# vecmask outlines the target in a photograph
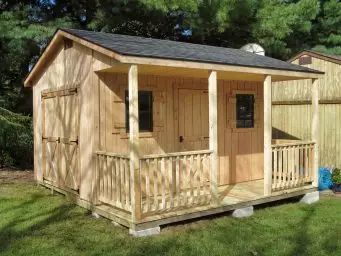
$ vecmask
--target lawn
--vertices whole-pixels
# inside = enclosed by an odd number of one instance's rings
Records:
[[[93,218],[89,212],[67,201],[65,197],[58,194],[51,195],[50,190],[37,186],[31,182],[0,182],[0,255],[7,255],[175,255],[304,255],[341,255],[341,199],[334,197],[326,197],[316,204],[309,206],[293,201],[283,203],[257,209],[252,217],[245,219],[234,219],[228,215],[163,228],[161,234],[153,237],[135,238],[128,235],[127,229],[114,226],[110,221],[103,218],[97,219]]]

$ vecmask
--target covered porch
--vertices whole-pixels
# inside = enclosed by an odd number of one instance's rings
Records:
[[[259,204],[306,193],[315,190],[317,186],[318,152],[317,136],[318,126],[318,98],[317,75],[311,73],[215,65],[188,67],[176,67],[172,64],[160,66],[156,63],[132,64],[115,63],[112,67],[95,71],[100,76],[110,76],[114,74],[120,74],[127,77],[127,94],[129,109],[126,122],[130,123],[127,133],[128,147],[126,152],[113,152],[101,149],[95,152],[96,169],[93,175],[93,192],[97,211],[135,230],[156,226],[185,219],[198,217],[234,209],[247,205]],[[139,122],[139,76],[149,76],[196,78],[206,82],[208,102],[207,136],[202,136],[203,143],[197,145],[194,150],[171,151],[167,150],[145,153],[141,150],[144,146],[140,139],[145,135],[140,135]],[[231,110],[219,108],[219,99],[226,96],[219,94],[219,86],[229,86],[220,81],[250,81],[261,85],[261,102],[258,106],[259,116],[255,115],[257,122],[257,129],[261,130],[261,148],[254,152],[261,161],[256,162],[263,173],[247,181],[236,180],[223,184],[219,181],[224,170],[222,163],[220,144],[222,133],[219,127],[219,117]],[[303,79],[311,78],[313,95],[312,141],[286,142],[272,141],[271,108],[271,81]],[[181,139],[179,133],[174,133],[175,139]],[[227,127],[233,131],[237,127]],[[244,90],[250,93],[251,87]],[[255,133],[255,138],[259,137],[259,133]],[[238,171],[238,163],[234,168]],[[207,148],[204,144],[207,139]],[[230,102],[235,103],[234,98]]]

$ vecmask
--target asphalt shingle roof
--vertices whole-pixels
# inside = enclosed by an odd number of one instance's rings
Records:
[[[165,59],[181,60],[219,64],[243,66],[293,71],[316,73],[322,73],[322,72],[311,69],[276,59],[247,52],[237,49],[187,43],[181,42],[124,35],[73,29],[60,29],[73,35],[122,55],[133,56],[147,57]]]

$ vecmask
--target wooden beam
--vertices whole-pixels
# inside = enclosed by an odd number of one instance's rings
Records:
[[[263,90],[264,92],[264,195],[267,196],[271,194],[272,180],[272,150],[271,146],[272,142],[272,102],[271,97],[272,99],[271,84],[271,76],[267,75],[264,80]]]
[[[217,107],[217,103],[218,99],[217,94],[217,72],[212,70],[209,74],[208,81],[209,106],[209,147],[212,152],[211,154],[210,169],[211,194],[212,204],[218,204],[219,200],[218,189],[218,136],[217,113],[218,111]]]
[[[310,105],[312,104],[311,100],[286,100],[284,101],[274,101],[273,100],[272,105]],[[336,104],[341,104],[341,99],[334,99],[330,100],[327,99],[323,100],[319,100],[319,105]]]
[[[319,135],[319,94],[318,89],[319,91],[318,84],[318,80],[316,79],[312,79],[312,132],[311,137],[312,135],[312,141],[315,142],[314,152],[313,159],[313,180],[314,178],[313,185],[314,187],[318,187],[318,174],[319,154],[319,145],[318,141]]]
[[[151,57],[144,57],[126,56],[120,58],[120,63],[135,63],[141,65],[152,65],[174,67],[189,68],[220,71],[237,72],[255,74],[268,74],[274,76],[280,76],[291,77],[296,79],[303,78],[301,79],[317,78],[322,77],[324,73],[317,70],[318,73],[299,71],[282,70],[271,68],[261,68],[255,67],[241,66],[226,64],[219,64],[203,62],[185,61],[181,60],[153,58]]]
[[[139,161],[140,154],[139,153],[139,125],[138,102],[138,69],[137,65],[130,65],[128,72],[128,83],[129,105],[129,142],[130,170],[130,177],[132,186],[131,189],[132,218],[133,223],[141,219],[141,194],[139,174],[140,170]]]

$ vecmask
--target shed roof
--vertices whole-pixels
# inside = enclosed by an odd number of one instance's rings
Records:
[[[32,86],[37,78],[41,75],[43,70],[47,67],[49,62],[59,48],[65,38],[74,41],[110,57],[117,62],[124,64],[129,64],[133,63],[152,67],[184,68],[195,70],[214,70],[221,71],[230,78],[235,74],[240,74],[238,76],[249,75],[249,79],[263,79],[262,75],[273,75],[275,79],[280,80],[315,78],[319,77],[323,72],[265,56],[262,56],[236,49],[164,40],[116,34],[89,31],[73,29],[58,29],[48,45],[25,79],[24,86]]]
[[[130,56],[147,57],[165,59],[184,60],[189,61],[241,66],[263,68],[283,70],[303,72],[316,73],[321,74],[322,72],[311,69],[269,57],[255,54],[236,49],[188,43],[166,40],[155,39],[117,34],[90,31],[73,29],[60,29],[63,31],[107,49],[122,55]]]

